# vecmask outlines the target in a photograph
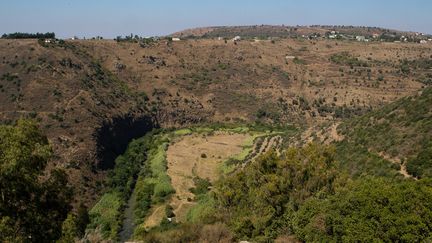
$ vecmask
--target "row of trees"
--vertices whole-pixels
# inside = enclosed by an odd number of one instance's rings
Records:
[[[1,38],[6,39],[53,39],[55,38],[55,34],[54,32],[40,33],[30,33],[14,32],[16,33],[4,34],[3,34]]]

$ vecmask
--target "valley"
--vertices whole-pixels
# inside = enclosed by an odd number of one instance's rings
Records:
[[[431,215],[432,137],[431,109],[432,43],[401,42],[373,39],[369,42],[328,37],[333,29],[343,36],[372,35],[375,30],[383,39],[388,31],[378,28],[330,28],[325,26],[293,27],[264,26],[211,27],[187,30],[164,37],[147,39],[137,37],[110,39],[75,40],[0,39],[0,131],[2,135],[0,159],[6,161],[23,149],[23,155],[41,163],[34,178],[47,178],[46,195],[58,195],[69,204],[53,212],[66,232],[82,215],[81,240],[91,242],[272,242],[347,241],[426,241],[431,239],[432,225]],[[65,237],[56,231],[49,237]],[[26,170],[26,166],[5,172]],[[65,174],[55,178],[57,169]],[[398,35],[416,35],[397,31]],[[7,228],[13,228],[6,219]]]

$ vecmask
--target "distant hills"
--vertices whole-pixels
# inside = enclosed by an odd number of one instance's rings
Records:
[[[246,39],[256,38],[260,39],[273,38],[304,37],[311,38],[328,37],[332,35],[337,38],[339,34],[339,38],[354,38],[357,36],[365,36],[366,38],[370,38],[390,40],[399,40],[402,38],[406,38],[418,41],[418,40],[430,38],[430,35],[426,35],[421,33],[410,31],[402,31],[376,27],[354,26],[347,26],[339,25],[335,26],[331,25],[292,26],[279,25],[253,25],[249,26],[220,26],[196,28],[188,29],[171,34],[172,37],[187,38],[232,38],[236,36],[240,36]]]

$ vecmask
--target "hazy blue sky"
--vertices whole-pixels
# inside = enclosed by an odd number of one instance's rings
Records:
[[[132,33],[144,36],[163,35],[187,28],[205,26],[230,25],[279,24],[292,25],[331,24],[377,26],[405,30],[411,30],[432,33],[432,0],[363,0],[359,1],[335,0],[221,0],[210,1],[200,0],[140,0],[0,0],[0,33],[19,32],[56,32],[59,37],[69,37],[74,35],[89,37],[99,35],[109,38]]]

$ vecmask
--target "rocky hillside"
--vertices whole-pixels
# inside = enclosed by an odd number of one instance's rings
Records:
[[[128,142],[133,138],[141,136],[154,127],[170,127],[202,122],[236,122],[240,123],[258,121],[274,124],[287,124],[310,125],[359,115],[397,99],[417,92],[429,83],[431,76],[430,58],[431,48],[429,44],[422,45],[394,43],[390,44],[323,40],[313,41],[287,39],[272,41],[250,41],[230,42],[204,39],[175,42],[161,40],[147,44],[128,42],[102,41],[60,41],[45,43],[34,40],[0,40],[0,118],[3,123],[10,123],[20,117],[35,118],[48,137],[57,156],[51,164],[68,169],[72,181],[80,194],[86,193],[89,199],[100,190],[98,180],[104,178],[104,169],[111,168],[115,157],[124,151]]]

